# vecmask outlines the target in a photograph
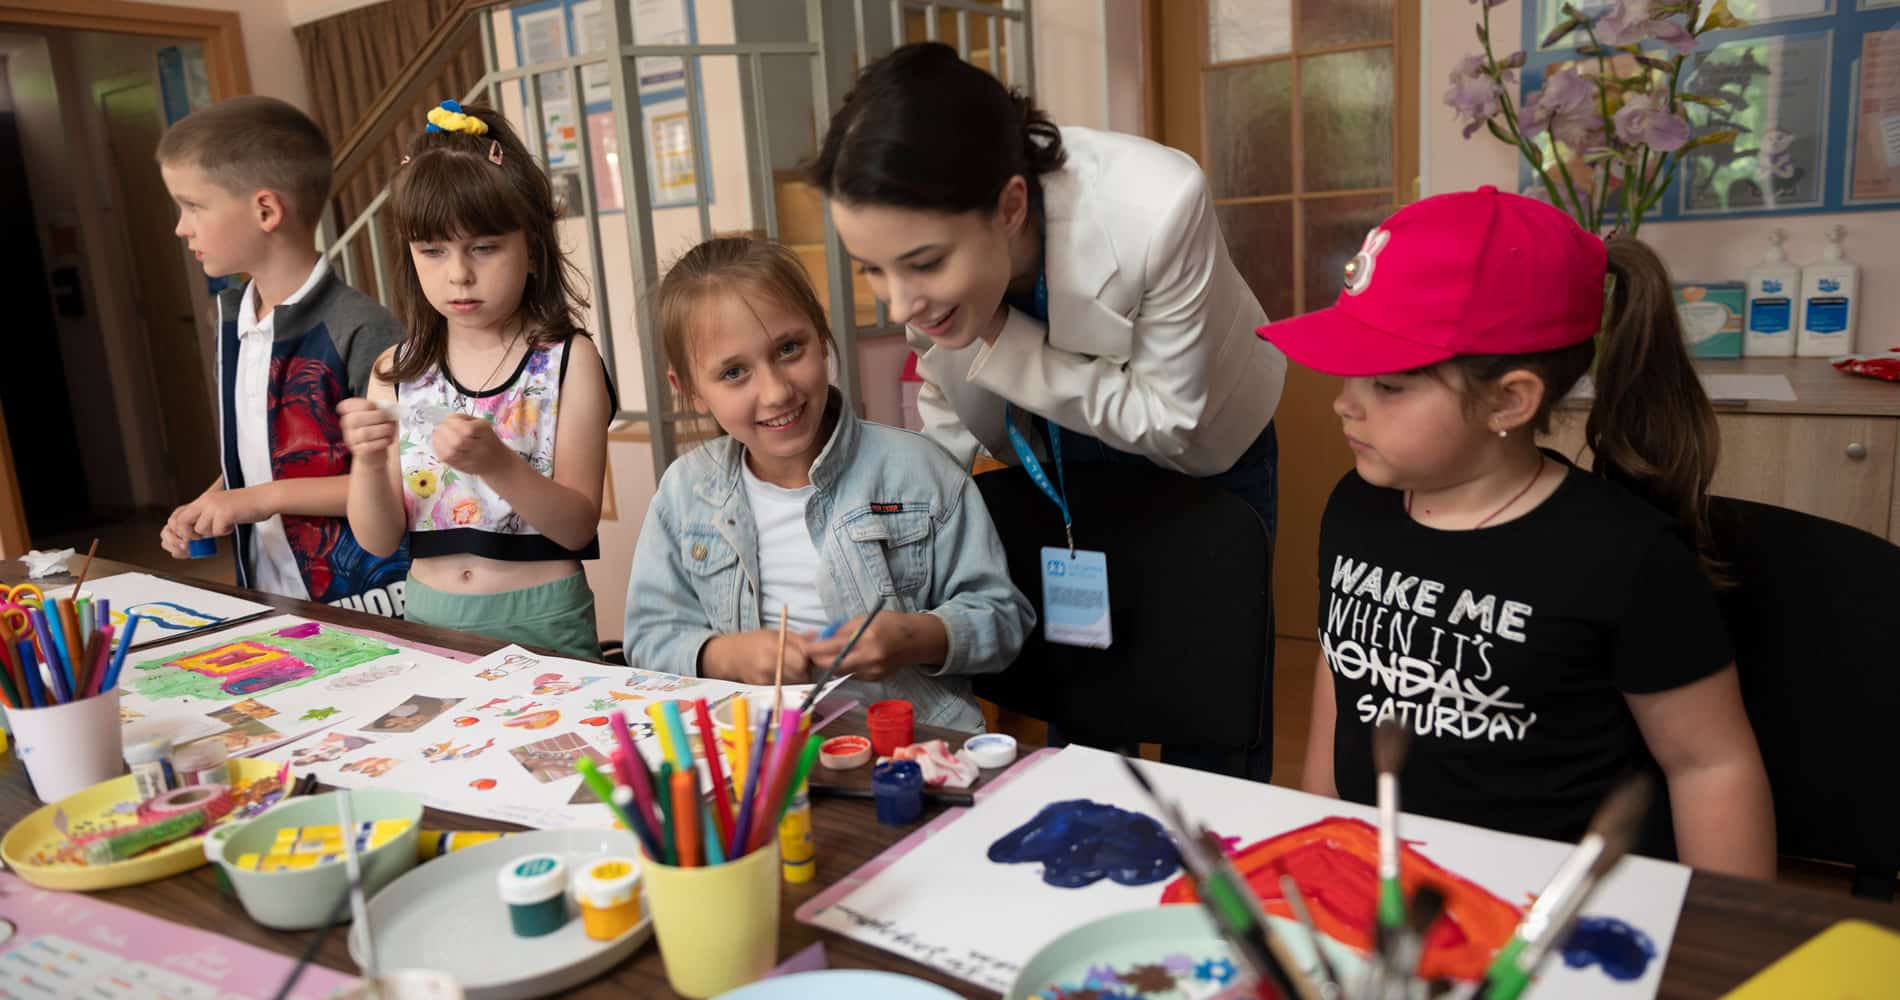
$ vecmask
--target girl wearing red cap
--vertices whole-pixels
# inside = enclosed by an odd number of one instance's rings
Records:
[[[1549,205],[1491,188],[1427,199],[1403,209],[1369,234],[1335,306],[1260,329],[1293,360],[1346,379],[1334,406],[1356,462],[1331,495],[1320,528],[1321,643],[1304,787],[1364,803],[1375,798],[1371,729],[1392,718],[1413,734],[1404,774],[1404,807],[1425,814],[1551,839],[1576,839],[1607,792],[1631,772],[1657,767],[1668,784],[1676,854],[1693,866],[1767,878],[1776,870],[1771,798],[1712,586],[1705,500],[1719,445],[1713,411],[1684,350],[1666,269],[1648,247],[1629,239],[1604,242]],[[1595,456],[1595,475],[1536,445],[1556,406],[1596,360],[1595,397],[1585,436]],[[1638,849],[1669,854],[1666,824],[1647,828]]]

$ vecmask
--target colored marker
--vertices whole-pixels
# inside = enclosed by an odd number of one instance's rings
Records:
[[[32,642],[25,640],[21,640],[19,647],[23,655],[24,678],[27,688],[25,693],[30,703],[30,707],[37,708],[46,707],[47,703],[46,695],[40,685],[40,666],[38,658],[32,653]]]
[[[653,836],[658,847],[662,825],[655,803],[655,794],[651,777],[642,758],[636,753],[628,764],[625,753],[617,749],[611,755],[616,766],[632,776],[634,780],[627,786],[635,801],[635,810]]]
[[[749,852],[751,821],[757,799],[764,754],[768,742],[766,728],[769,723],[763,719],[755,733],[748,736],[752,743],[745,784],[735,825],[733,840],[728,849],[727,856],[735,860]]]
[[[777,809],[775,823],[782,822],[792,802],[796,797],[797,789],[806,782],[818,757],[823,739],[819,733],[812,733],[805,744],[792,778]]]
[[[96,636],[89,654],[88,678],[85,697],[92,697],[102,692],[102,685],[108,670],[114,628],[108,624]]]
[[[701,867],[703,863],[703,847],[697,791],[697,775],[695,770],[674,771],[670,776],[671,797],[675,819],[678,849],[679,866],[683,868]]]
[[[119,639],[118,648],[114,655],[106,677],[101,686],[101,690],[109,690],[117,685],[121,669],[132,644],[134,631],[141,616],[135,614],[128,617],[124,633]]]
[[[731,775],[732,790],[736,799],[741,798],[747,772],[746,768],[752,737],[749,714],[750,698],[742,692],[733,700],[732,715],[734,734]],[[728,846],[733,841],[728,837]]]
[[[675,833],[675,819],[672,808],[671,793],[673,772],[670,763],[663,762],[658,770],[657,786],[664,792],[656,796],[661,818],[661,843],[664,853],[663,863],[670,865],[678,865],[677,844]]]
[[[712,789],[714,808],[713,815],[717,820],[718,839],[729,841],[733,826],[733,818],[729,787],[723,769],[716,735],[704,698],[694,699],[693,706],[705,756]]]
[[[766,781],[761,786],[760,804],[755,807],[752,823],[752,831],[748,840],[748,850],[756,849],[763,844],[774,828],[774,806],[784,795],[791,772],[795,765],[794,756],[798,750],[796,736],[803,713],[795,707],[781,710],[778,735]]]
[[[646,711],[653,726],[666,763],[676,768],[681,765],[677,757],[677,748],[666,733],[665,715],[659,702],[650,702],[646,707]],[[661,789],[660,798],[666,797],[665,789]]]
[[[609,727],[619,751],[613,758],[617,773],[622,784],[632,788],[634,782],[630,766],[635,757],[636,751],[625,717],[624,711],[616,709],[609,714]]]
[[[701,805],[701,828],[704,832],[703,844],[707,866],[715,866],[725,863],[719,832],[715,826],[711,807],[702,800]]]
[[[668,700],[661,705],[663,714],[668,724],[663,737],[673,740],[676,757],[675,770],[694,771],[694,760],[690,744],[686,735],[686,727],[678,700]]]
[[[608,806],[625,828],[636,836],[650,851],[653,846],[643,824],[636,822],[633,816],[622,810],[614,794],[614,786],[599,769],[592,759],[583,755],[575,763],[576,769],[584,781],[602,803]]]

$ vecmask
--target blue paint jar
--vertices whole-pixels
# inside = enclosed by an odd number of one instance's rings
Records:
[[[219,550],[216,538],[197,538],[189,541],[187,547],[190,558],[195,559],[215,556]]]
[[[562,858],[552,854],[534,854],[516,858],[501,869],[498,880],[499,895],[507,905],[512,929],[519,937],[538,937],[560,929],[567,921],[566,894],[568,875]]]
[[[921,816],[923,801],[923,778],[920,766],[912,761],[888,761],[875,766],[872,777],[877,819],[881,823],[893,825],[908,825],[916,822]]]

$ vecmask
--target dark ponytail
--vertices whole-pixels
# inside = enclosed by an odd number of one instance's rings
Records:
[[[1678,520],[1713,577],[1720,581],[1719,565],[1712,555],[1708,516],[1708,490],[1719,455],[1720,439],[1715,413],[1687,354],[1667,267],[1648,246],[1633,239],[1612,239],[1608,245],[1608,270],[1616,282],[1595,375],[1595,400],[1586,423],[1585,440],[1594,455],[1594,471],[1627,487]]]
[[[955,49],[940,42],[904,44],[865,68],[831,120],[817,156],[803,168],[807,180],[830,197],[856,204],[880,205],[950,213],[993,211],[1004,187],[1013,175],[1026,178],[1032,218],[1041,218],[1042,195],[1040,175],[1060,168],[1065,159],[1058,128],[1027,96],[1007,88],[993,75],[958,57]]]
[[[1592,472],[1619,483],[1675,519],[1712,581],[1721,586],[1728,580],[1713,552],[1708,519],[1708,490],[1721,444],[1712,406],[1692,366],[1684,341],[1667,267],[1647,245],[1629,238],[1608,241],[1608,273],[1614,281],[1603,335],[1565,348],[1530,354],[1461,356],[1444,364],[1458,369],[1468,386],[1488,386],[1515,369],[1529,371],[1544,381],[1545,395],[1529,426],[1537,435],[1548,432],[1555,409],[1595,361],[1595,399],[1585,425],[1585,443],[1593,455]],[[1467,392],[1467,402],[1476,405],[1481,395]]]

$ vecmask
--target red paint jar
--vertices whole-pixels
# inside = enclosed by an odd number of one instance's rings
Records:
[[[888,700],[875,703],[868,708],[868,726],[874,754],[881,757],[889,756],[898,748],[911,744],[914,738],[914,708],[910,702],[902,700]]]

